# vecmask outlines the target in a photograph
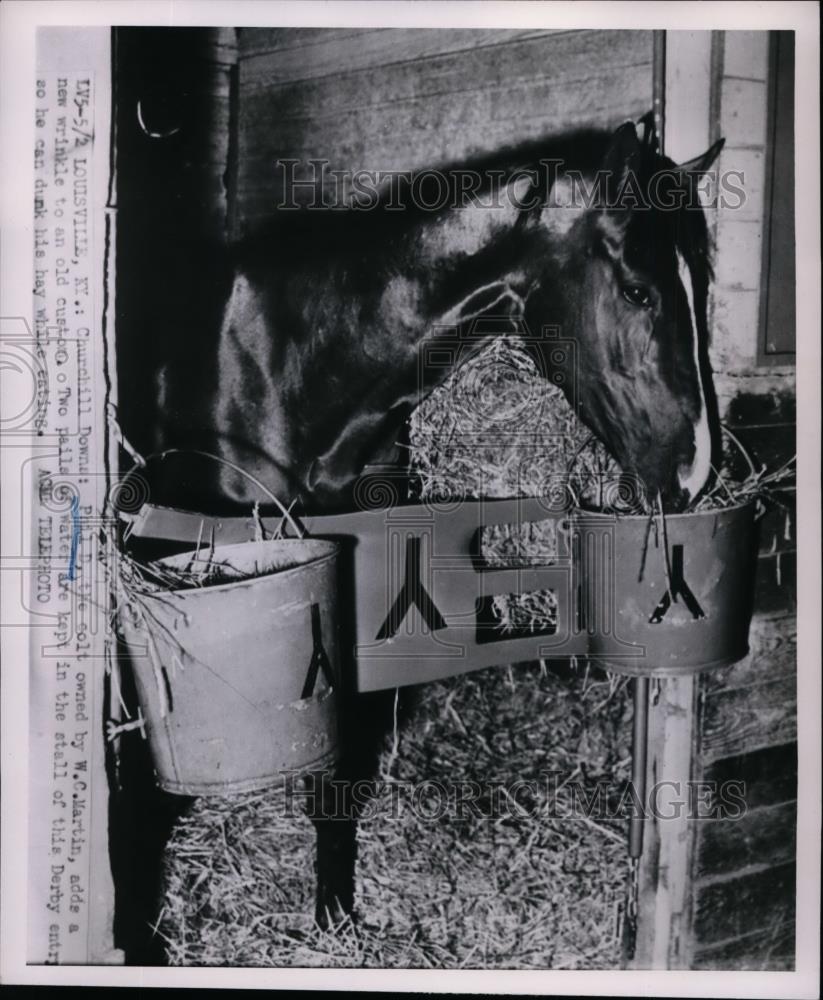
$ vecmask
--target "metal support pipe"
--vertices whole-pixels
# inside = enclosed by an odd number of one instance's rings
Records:
[[[636,677],[634,687],[634,706],[632,760],[632,781],[636,799],[645,807],[648,736],[649,677]],[[645,818],[641,809],[640,814],[633,813],[630,819],[629,838],[629,856],[633,859],[639,859],[642,853]]]

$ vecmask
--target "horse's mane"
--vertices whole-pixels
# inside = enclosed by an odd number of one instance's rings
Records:
[[[579,128],[563,133],[539,137],[493,151],[397,174],[395,187],[380,188],[376,203],[366,208],[345,207],[280,209],[258,221],[230,247],[235,260],[249,262],[297,259],[337,253],[354,261],[375,246],[389,247],[415,226],[436,219],[451,210],[452,196],[458,197],[460,175],[471,172],[480,178],[480,184],[471,191],[482,199],[497,184],[505,184],[517,171],[538,169],[538,187],[548,175],[537,168],[547,160],[560,164],[559,169],[574,169],[585,175],[597,172],[614,133],[609,129]],[[687,262],[697,283],[707,283],[711,276],[707,227],[703,211],[682,207],[668,214],[673,223],[674,245]],[[673,161],[647,148],[640,174],[676,168]],[[428,208],[421,206],[412,195],[415,186],[424,203],[435,204],[441,182],[435,178],[445,178],[450,187],[448,203],[442,207]],[[538,190],[538,197],[548,192]]]
[[[415,186],[424,203],[433,204],[438,193],[436,175],[455,185],[460,174],[472,172],[480,178],[480,184],[471,190],[480,197],[487,195],[494,184],[505,183],[516,171],[536,166],[543,160],[558,161],[584,171],[596,168],[609,140],[610,131],[587,128],[526,141],[486,153],[406,171],[394,171],[395,185],[378,185],[376,203],[364,209],[346,206],[323,208],[300,207],[276,210],[251,224],[235,243],[239,251],[260,247],[305,234],[334,236],[341,228],[349,240],[372,237],[376,231],[388,227],[397,234],[427,219],[434,219],[450,211],[451,198],[443,207],[427,208],[419,205],[412,195]],[[402,209],[390,207],[399,200]]]

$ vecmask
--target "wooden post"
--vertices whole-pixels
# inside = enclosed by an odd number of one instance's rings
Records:
[[[689,967],[691,907],[690,876],[694,821],[689,820],[689,792],[696,726],[696,683],[694,675],[653,681],[648,712],[648,754],[646,772],[647,792],[644,803],[652,812],[646,824],[643,853],[640,862],[637,936],[635,955],[629,966],[634,969],[683,969]]]

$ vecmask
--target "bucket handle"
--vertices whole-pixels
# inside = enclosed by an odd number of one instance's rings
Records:
[[[156,459],[161,461],[170,455],[195,455],[206,458],[232,469],[255,485],[276,505],[282,516],[288,523],[294,531],[298,539],[306,538],[306,532],[295,519],[291,513],[271,490],[266,487],[259,479],[235,463],[205,450],[184,448],[170,448],[159,452],[151,453],[144,457],[139,455],[139,460],[135,462],[125,475],[124,479],[128,479],[137,469],[146,465],[148,461]]]
[[[751,456],[739,438],[732,431],[726,423],[721,422],[720,427],[722,436],[734,446],[748,467],[749,473],[746,482],[752,482],[756,484],[765,471],[765,466],[758,472]],[[712,463],[711,467],[715,474],[716,480],[709,492],[703,495],[697,506],[700,510],[700,504],[714,496],[720,488],[724,491],[729,501],[734,503],[736,499],[730,489],[723,472]],[[754,518],[759,519],[765,512],[765,508],[761,502]]]

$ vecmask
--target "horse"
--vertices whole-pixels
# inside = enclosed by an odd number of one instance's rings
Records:
[[[706,486],[717,445],[718,422],[708,357],[707,303],[711,274],[707,225],[696,191],[699,177],[710,169],[724,142],[680,166],[662,154],[651,114],[611,131],[588,129],[443,169],[417,185],[413,176],[390,196],[384,190],[365,207],[280,210],[270,222],[235,246],[233,275],[219,334],[215,419],[221,494],[244,508],[265,497],[252,484],[252,475],[282,500],[308,513],[352,509],[355,484],[366,466],[379,463],[395,443],[412,409],[449,374],[449,365],[420,366],[422,347],[436,330],[485,330],[469,340],[473,352],[518,320],[525,330],[557,329],[576,346],[570,360],[558,361],[550,338],[535,338],[536,363],[548,379],[570,364],[561,382],[582,419],[623,469],[639,478],[648,495],[670,510],[680,510]],[[343,821],[317,814],[318,866],[317,919],[322,925],[353,909],[354,815]],[[357,724],[351,724],[350,744],[338,774],[350,781],[363,772],[370,750]]]
[[[568,394],[574,388],[579,416],[625,469],[674,510],[693,500],[708,478],[716,423],[707,350],[706,304],[710,275],[705,217],[695,198],[696,179],[710,168],[723,142],[680,167],[660,154],[651,115],[637,123],[626,122],[613,134],[588,131],[502,157],[442,169],[451,193],[460,193],[466,177],[501,178],[499,197],[485,204],[482,189],[461,206],[427,210],[422,191],[399,212],[387,199],[368,210],[281,212],[271,224],[237,246],[233,281],[220,332],[217,373],[216,429],[220,455],[256,476],[277,494],[315,511],[351,508],[353,487],[365,466],[379,461],[396,439],[411,410],[449,373],[445,366],[420,370],[420,346],[438,329],[464,329],[480,316],[522,317],[527,330],[555,327],[575,343],[574,372],[560,381]],[[255,498],[249,479],[224,470],[220,484],[221,494],[242,505]],[[555,372],[551,340],[545,338],[537,364],[548,378]],[[488,337],[477,336],[471,349],[481,349]]]

